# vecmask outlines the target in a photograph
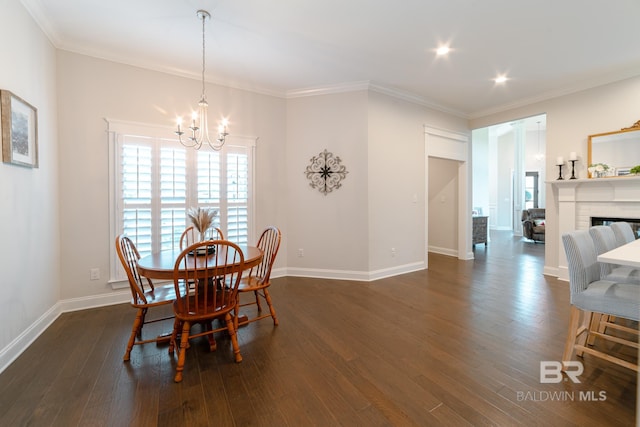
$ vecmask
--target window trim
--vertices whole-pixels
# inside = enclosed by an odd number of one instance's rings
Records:
[[[107,135],[109,172],[108,181],[109,209],[109,282],[114,290],[128,287],[127,280],[118,278],[118,270],[120,263],[116,252],[115,243],[118,211],[119,207],[118,198],[116,194],[116,164],[118,156],[116,146],[122,135],[137,135],[157,139],[174,140],[176,144],[180,145],[175,135],[173,128],[143,123],[104,118],[107,127],[106,131]],[[249,183],[247,209],[248,216],[247,223],[249,240],[254,235],[255,227],[256,174],[255,153],[258,137],[230,135],[226,139],[226,145],[233,146],[241,146],[246,148],[249,156]]]

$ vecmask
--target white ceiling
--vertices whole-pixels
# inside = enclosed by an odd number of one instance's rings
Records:
[[[474,117],[630,77],[640,74],[640,49],[639,0],[398,0],[392,1],[360,0],[21,0],[57,48],[147,68],[198,78],[201,72],[201,24],[196,15],[197,9],[207,9],[213,17],[206,23],[207,81],[284,97],[292,97],[316,91],[337,91],[366,85],[465,117]],[[441,43],[449,43],[452,50],[446,58],[436,57],[435,50]],[[506,74],[509,79],[504,85],[497,85],[491,80],[499,74]]]

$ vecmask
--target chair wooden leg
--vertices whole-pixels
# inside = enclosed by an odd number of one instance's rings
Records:
[[[146,308],[142,309],[141,310],[141,321],[137,332],[137,336],[140,341],[142,338],[142,334],[141,336],[142,329],[145,323],[145,320],[148,309]]]
[[[209,344],[209,348],[211,352],[216,351],[217,347],[217,344],[214,337],[212,321],[207,321],[203,326],[206,331],[210,332],[210,333],[206,335]]]
[[[142,325],[144,314],[144,309],[138,309],[136,316],[133,323],[131,336],[130,336],[125,353],[123,357],[123,361],[130,361],[130,354],[135,343],[136,337],[139,337]]]
[[[591,326],[594,322],[593,321],[594,313],[587,311],[582,311],[583,316],[582,321],[579,325],[577,333],[576,341],[576,345],[579,346],[584,347],[591,336],[590,331]],[[582,357],[584,352],[579,348],[575,350],[577,356]]]
[[[600,329],[606,329],[602,322],[606,322],[608,316],[600,313],[593,313],[591,323],[589,327],[590,331],[605,332]],[[590,334],[587,340],[587,344],[591,346],[594,344],[596,336],[594,334]]]
[[[241,356],[238,342],[237,337],[236,330],[234,327],[234,320],[229,312],[225,316],[226,326],[227,324],[227,329],[231,339],[234,355],[236,363],[242,362],[242,356]]]
[[[178,359],[176,369],[176,374],[174,380],[176,382],[181,382],[182,380],[184,367],[186,356],[186,352],[188,344],[190,329],[190,323],[185,321],[183,324]]]
[[[240,299],[240,294],[238,293],[236,304],[236,305],[233,311],[233,318],[234,328],[237,332],[239,325],[239,319]]]
[[[254,291],[254,295],[257,307],[258,313],[261,313],[262,309],[259,298],[259,294],[258,291]]]
[[[601,318],[598,326],[598,330],[596,330],[600,333],[605,333],[607,328],[607,322],[609,322],[613,323],[615,320],[615,316],[607,315],[601,315]]]
[[[177,337],[182,325],[181,324],[180,319],[179,321],[176,317],[174,320],[174,324],[173,329],[171,334],[170,343],[168,351],[170,355],[174,355],[176,344]]]
[[[273,320],[274,325],[278,326],[278,319],[277,319],[275,310],[269,293],[267,289],[265,287],[264,292],[264,296],[269,308],[271,316]]]
[[[577,336],[578,326],[581,314],[579,309],[572,305],[571,308],[570,318],[567,339],[565,343],[564,351],[562,361],[569,361],[573,360],[574,353],[575,343]]]

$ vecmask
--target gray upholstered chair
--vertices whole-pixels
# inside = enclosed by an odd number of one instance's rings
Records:
[[[614,329],[637,335],[638,330],[607,322],[610,316],[640,321],[640,287],[633,284],[621,283],[605,280],[600,280],[600,268],[597,258],[594,242],[589,232],[584,230],[563,234],[562,239],[568,263],[570,282],[571,312],[568,336],[565,345],[562,361],[570,361],[576,353],[580,355],[585,352],[591,355],[633,370],[638,371],[638,364],[603,352],[586,345],[586,340],[592,336],[605,339],[619,344],[636,347],[637,343],[618,337],[613,337],[605,333],[606,325]],[[606,315],[601,317],[603,322],[596,328],[591,324],[594,313]]]
[[[521,220],[522,220],[523,236],[534,241],[534,243],[545,241],[545,234],[546,210],[543,208],[531,209],[523,210]]]
[[[600,279],[609,280],[618,282],[631,283],[640,285],[640,270],[629,267],[606,263],[600,263]],[[589,229],[589,233],[593,240],[597,255],[614,249],[619,246],[616,239],[613,229],[609,226],[594,226]]]
[[[630,224],[626,222],[615,222],[610,225],[614,233],[618,246],[634,241],[636,238]]]

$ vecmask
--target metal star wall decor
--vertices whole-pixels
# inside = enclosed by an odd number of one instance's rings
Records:
[[[326,150],[314,156],[310,160],[310,164],[306,168],[305,174],[310,181],[309,185],[313,188],[317,189],[326,196],[330,192],[341,187],[341,181],[346,178],[347,171],[345,166],[341,164],[341,159]]]

